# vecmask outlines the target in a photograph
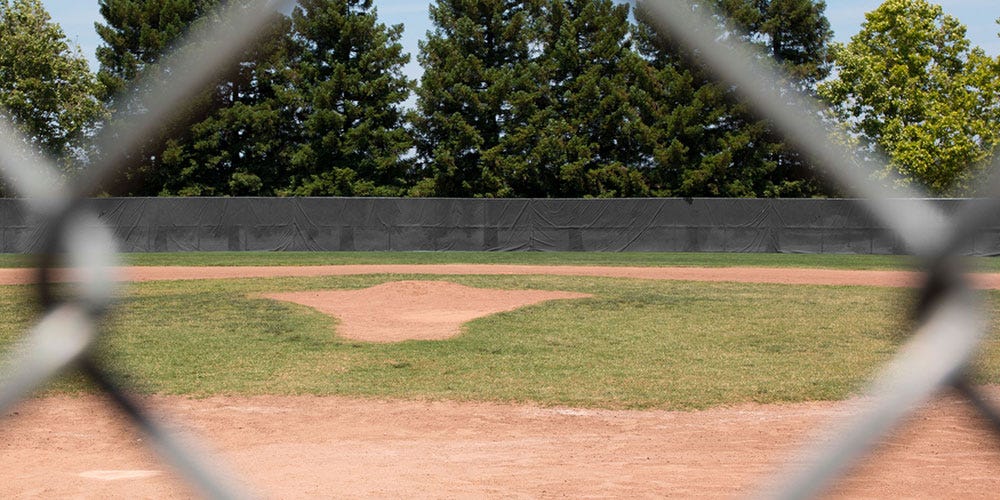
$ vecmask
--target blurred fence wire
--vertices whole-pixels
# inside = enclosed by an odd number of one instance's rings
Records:
[[[64,371],[76,369],[88,376],[149,438],[157,452],[205,496],[213,498],[245,498],[251,495],[235,487],[218,465],[208,463],[195,445],[170,432],[136,401],[94,354],[93,346],[101,335],[102,319],[116,294],[111,273],[117,262],[114,235],[92,215],[87,214],[80,203],[94,192],[168,122],[176,117],[183,104],[214,83],[221,69],[232,66],[241,52],[266,30],[260,29],[279,12],[288,11],[291,0],[246,0],[226,2],[194,27],[172,55],[168,55],[158,66],[170,69],[145,76],[130,95],[121,97],[130,111],[143,110],[112,121],[95,140],[101,158],[69,182],[59,183],[60,173],[55,160],[23,150],[28,142],[9,121],[0,119],[0,170],[8,184],[25,202],[31,214],[45,230],[44,247],[40,255],[38,298],[44,312],[3,368],[4,383],[0,388],[0,411],[5,411]],[[80,281],[71,294],[55,293],[53,280],[56,267],[71,268]]]
[[[844,191],[853,194],[923,262],[927,280],[915,316],[919,322],[910,340],[876,378],[870,389],[872,403],[839,429],[834,440],[825,440],[804,450],[809,467],[791,469],[758,493],[765,498],[808,498],[820,494],[912,411],[944,388],[957,388],[1000,433],[1000,416],[968,381],[972,361],[987,333],[987,323],[979,303],[967,284],[955,254],[1000,205],[1000,169],[995,164],[986,203],[963,210],[950,219],[926,202],[901,212],[887,201],[894,197],[922,198],[922,192],[893,190],[869,180],[882,165],[832,140],[834,133],[821,118],[822,105],[781,82],[788,81],[753,48],[721,35],[716,22],[704,9],[684,0],[641,0],[636,4],[661,34],[697,50],[720,80],[729,84]],[[5,411],[64,371],[76,369],[88,376],[150,438],[158,452],[204,495],[215,498],[243,498],[250,494],[235,487],[217,465],[209,463],[193,445],[165,430],[129,393],[94,355],[92,347],[102,333],[102,319],[116,295],[111,271],[117,264],[114,236],[91,215],[85,213],[80,202],[90,196],[182,107],[178,105],[213,83],[219,69],[231,64],[277,10],[286,11],[292,1],[251,0],[230,2],[212,17],[227,21],[203,25],[188,36],[183,46],[208,47],[212,50],[179,50],[162,66],[174,69],[135,87],[141,90],[126,98],[144,112],[111,123],[96,140],[102,159],[64,185],[52,181],[60,176],[54,160],[23,151],[26,141],[10,122],[0,118],[0,171],[47,233],[39,267],[38,296],[44,311],[4,366],[0,411]],[[54,293],[52,272],[58,267],[73,268],[81,281],[71,294]]]
[[[761,491],[760,496],[770,498],[809,498],[820,494],[916,408],[947,387],[957,388],[1000,433],[996,411],[967,382],[972,360],[987,334],[987,321],[964,277],[955,253],[968,238],[972,237],[997,205],[996,197],[1000,192],[995,173],[989,184],[991,202],[962,210],[951,221],[926,203],[906,212],[895,210],[887,201],[894,197],[921,198],[923,193],[889,188],[870,179],[883,165],[835,141],[835,131],[822,121],[822,105],[782,83],[788,80],[750,45],[736,43],[719,31],[711,13],[688,1],[646,0],[638,3],[659,33],[691,49],[696,48],[717,78],[737,89],[743,99],[761,115],[770,119],[778,131],[846,192],[853,194],[905,243],[909,251],[921,259],[926,276],[915,316],[920,321],[910,340],[893,360],[879,373],[869,390],[873,402],[832,434],[829,444],[815,444],[802,452],[808,465],[776,476],[777,483]]]

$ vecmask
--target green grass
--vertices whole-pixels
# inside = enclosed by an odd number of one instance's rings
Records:
[[[588,252],[192,252],[188,253],[146,253],[126,254],[123,261],[132,265],[159,266],[226,266],[235,265],[250,266],[361,264],[430,264],[453,263],[628,266],[689,266],[722,267],[741,266],[858,269],[905,269],[912,266],[912,260],[902,256],[858,255],[688,253],[633,252],[625,253]],[[31,257],[14,254],[0,254],[0,267],[26,267],[34,265]],[[1000,270],[1000,262],[993,264],[994,259],[974,259],[991,268]]]
[[[333,394],[375,397],[536,402],[541,404],[609,408],[653,408],[694,409],[752,401],[764,403],[840,399],[851,395],[895,352],[908,325],[901,323],[910,294],[905,290],[883,288],[700,283],[547,276],[462,277],[373,275],[345,277],[257,279],[147,283],[135,286],[109,322],[109,332],[99,352],[143,392],[201,396],[213,394]],[[365,287],[396,279],[443,279],[476,287],[568,290],[594,294],[594,298],[551,302],[473,321],[462,336],[449,340],[375,344],[337,338],[335,321],[306,307],[249,297],[256,292]],[[10,346],[31,322],[23,287],[1,287],[0,296],[0,343]],[[994,348],[980,361],[984,382],[1000,383],[1000,349]],[[75,392],[86,388],[73,377],[59,381],[54,390]],[[1000,303],[994,293],[990,304]]]
[[[212,394],[338,394],[355,396],[535,402],[540,404],[611,408],[699,408],[753,401],[762,403],[841,399],[852,394],[895,352],[909,326],[903,323],[912,291],[883,288],[675,282],[598,278],[530,276],[368,276],[161,282],[133,285],[108,322],[110,328],[98,352],[143,392],[202,396]],[[391,279],[448,280],[485,288],[525,288],[578,291],[595,295],[590,299],[552,302],[489,317],[468,324],[463,336],[445,341],[414,341],[387,345],[350,341],[335,336],[336,321],[305,307],[250,297],[259,292],[368,287]],[[892,269],[908,268],[907,258],[886,256],[745,254],[592,253],[351,253],[195,253],[127,255],[127,262],[139,265],[296,265],[383,263],[485,263],[644,266],[757,266]],[[8,350],[31,324],[34,312],[27,287],[0,287],[0,350]],[[1000,342],[994,341],[978,362],[980,383],[1000,383]],[[56,392],[88,390],[78,377],[69,376],[51,386]],[[0,267],[31,265],[23,256],[1,255]],[[993,259],[974,259],[984,270],[998,269]],[[987,300],[997,313],[1000,294],[990,293]]]

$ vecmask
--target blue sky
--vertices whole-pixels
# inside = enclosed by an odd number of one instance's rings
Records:
[[[95,51],[100,42],[94,30],[94,23],[101,20],[97,0],[43,0],[43,4],[72,40],[79,45],[90,62],[92,70],[96,70]],[[1000,55],[1000,39],[996,36],[1000,28],[994,21],[1000,17],[1000,0],[939,0],[946,13],[955,16],[967,26],[969,39],[993,56]],[[405,28],[403,42],[405,48],[411,55],[411,62],[405,71],[412,79],[419,75],[419,66],[416,62],[417,43],[431,27],[428,17],[428,7],[430,3],[411,0],[375,0],[381,21],[390,24],[404,23]],[[865,13],[874,9],[881,4],[881,0],[827,0],[827,14],[838,41],[846,41],[859,31]]]

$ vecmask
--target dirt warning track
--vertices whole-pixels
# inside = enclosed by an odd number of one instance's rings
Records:
[[[212,267],[154,266],[123,267],[115,270],[116,279],[136,282],[166,280],[328,276],[378,274],[479,275],[544,275],[608,277],[642,279],[724,282],[867,286],[908,287],[921,285],[922,273],[907,271],[851,270],[825,269],[728,267],[724,268],[684,267],[619,267],[470,264],[431,264],[427,265],[373,265],[285,266]],[[0,269],[0,285],[26,284],[36,281],[36,272],[31,269]],[[985,289],[1000,289],[1000,273],[976,273],[969,275],[974,286]],[[72,280],[71,273],[64,272],[58,275],[62,280]]]

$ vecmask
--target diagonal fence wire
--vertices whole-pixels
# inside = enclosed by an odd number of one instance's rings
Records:
[[[7,120],[0,118],[0,172],[17,194],[23,198],[30,213],[39,219],[44,232],[40,269],[39,300],[46,310],[3,367],[4,383],[0,388],[0,412],[5,411],[64,371],[77,368],[107,394],[115,405],[149,436],[157,452],[206,497],[214,498],[246,498],[250,495],[233,485],[219,466],[203,458],[208,456],[182,437],[170,432],[133,398],[95,354],[93,347],[101,335],[101,320],[116,294],[110,273],[118,260],[112,231],[84,212],[80,204],[155,135],[161,124],[175,118],[182,103],[213,84],[221,68],[232,65],[241,51],[258,37],[267,21],[292,4],[290,0],[246,0],[228,2],[205,18],[181,44],[181,49],[162,60],[159,67],[171,69],[141,79],[133,92],[122,100],[130,104],[131,118],[119,120],[104,129],[95,143],[102,156],[69,184],[59,184],[60,172],[54,161],[31,150],[29,141]],[[80,283],[75,296],[60,298],[53,290],[53,271],[61,251],[69,256],[69,267],[75,270]]]
[[[707,8],[683,0],[648,0],[638,3],[660,33],[698,51],[712,72],[721,80],[733,86],[756,111],[771,120],[778,131],[844,189],[857,195],[868,209],[903,240],[909,251],[923,260],[928,279],[917,312],[922,322],[894,360],[877,376],[869,391],[875,401],[837,431],[830,445],[814,445],[804,451],[809,467],[779,475],[779,484],[763,492],[760,496],[793,499],[818,496],[911,412],[942,389],[954,385],[1000,433],[1000,421],[995,410],[968,385],[967,377],[973,357],[986,337],[987,326],[983,314],[954,260],[954,253],[988,221],[985,209],[1000,206],[1000,174],[995,164],[987,192],[992,198],[985,207],[968,204],[950,221],[926,203],[918,203],[905,212],[894,208],[888,200],[895,197],[920,198],[920,193],[886,187],[870,180],[881,164],[838,144],[833,130],[821,120],[823,109],[816,101],[781,83],[789,80],[749,45],[736,43],[719,30]]]
[[[986,335],[986,322],[981,308],[952,258],[989,218],[987,209],[1000,208],[1000,164],[994,164],[985,205],[969,204],[950,220],[921,198],[922,192],[891,189],[871,181],[871,175],[883,165],[833,141],[834,131],[821,119],[823,108],[818,102],[781,83],[788,80],[777,70],[762,63],[763,57],[750,46],[734,43],[720,31],[706,9],[682,0],[645,0],[637,3],[658,31],[698,50],[716,75],[733,86],[790,141],[846,191],[854,193],[881,222],[897,234],[911,253],[923,258],[928,284],[920,301],[919,324],[911,339],[872,384],[873,403],[845,425],[832,444],[807,448],[811,467],[783,474],[781,483],[762,492],[762,497],[803,498],[818,495],[910,412],[946,386],[955,386],[1000,432],[1000,417],[968,382],[969,363]],[[101,225],[97,231],[83,232],[83,227],[95,227],[93,217],[82,213],[81,202],[127,162],[162,125],[176,116],[180,104],[211,84],[219,69],[232,63],[243,46],[250,44],[277,9],[287,6],[291,1],[234,1],[208,17],[220,23],[204,23],[187,38],[187,47],[164,59],[162,67],[174,70],[140,82],[135,93],[122,99],[135,112],[105,128],[95,142],[103,158],[66,185],[54,181],[60,177],[56,163],[33,152],[11,123],[0,119],[0,171],[47,230],[39,290],[45,310],[22,344],[9,358],[0,392],[0,411],[11,407],[63,371],[76,368],[91,378],[153,441],[157,451],[205,495],[215,498],[245,497],[246,493],[232,487],[216,465],[210,464],[189,443],[169,433],[137,403],[93,354],[92,347],[101,334],[100,322],[115,293],[109,273],[117,261],[112,232]],[[63,300],[51,291],[56,252],[62,248],[82,277],[78,295]],[[908,210],[900,211],[889,199],[904,196],[915,200]],[[212,51],[194,50],[211,45]]]

